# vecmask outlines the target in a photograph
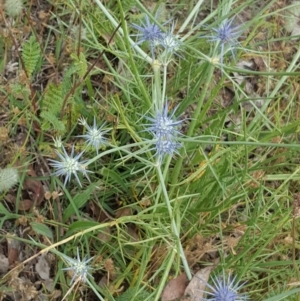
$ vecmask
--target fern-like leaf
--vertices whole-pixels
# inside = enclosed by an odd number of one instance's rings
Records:
[[[36,67],[41,55],[41,52],[39,44],[36,40],[34,36],[31,36],[28,41],[25,41],[23,45],[22,52],[22,59],[23,59],[26,71],[27,72],[29,77],[31,77],[32,73],[35,71]]]
[[[46,131],[51,129],[59,133],[65,133],[65,126],[63,122],[58,119],[58,116],[54,115],[52,112],[48,111],[42,111],[40,115],[42,119],[42,126],[41,126],[43,131]]]
[[[42,111],[46,110],[50,111],[54,115],[59,114],[63,103],[62,85],[56,85],[52,83],[50,84],[49,84],[45,93],[44,98],[42,102]]]
[[[41,103],[41,112],[40,116],[42,121],[42,125],[41,126],[44,131],[53,130],[62,134],[65,132],[65,126],[63,122],[59,119],[62,106],[64,99],[62,91],[62,85],[56,85],[52,83],[48,85],[48,86],[43,99]]]

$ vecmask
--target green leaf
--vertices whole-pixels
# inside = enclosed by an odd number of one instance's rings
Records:
[[[76,195],[72,201],[70,201],[70,203],[64,212],[63,218],[64,222],[71,216],[76,213],[76,211],[85,205],[86,203],[90,198],[90,194],[92,193],[96,186],[95,182],[94,184],[89,185],[86,190],[81,193]]]
[[[125,184],[123,179],[114,171],[104,167],[103,169],[102,167],[101,174],[105,177],[110,178],[113,182],[119,185],[124,191],[125,193],[127,190],[127,188]]]
[[[287,298],[287,297],[300,292],[300,288],[296,288],[298,289],[293,289],[293,290],[282,293],[272,297],[268,298],[262,301],[277,301],[282,300],[286,298]]]
[[[34,36],[32,35],[29,39],[29,40],[24,42],[22,52],[22,57],[24,62],[25,68],[27,72],[29,77],[30,77],[35,69],[40,58],[41,52],[39,44],[36,40]]]
[[[100,225],[98,222],[88,221],[79,221],[71,224],[67,233],[67,235],[71,235],[70,234],[75,232],[79,232],[92,227]]]
[[[35,222],[31,222],[30,224],[32,228],[35,232],[39,234],[47,237],[51,239],[53,239],[53,235],[52,231],[47,225],[40,223]]]

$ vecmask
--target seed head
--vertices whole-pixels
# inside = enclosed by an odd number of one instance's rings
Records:
[[[6,191],[10,189],[15,185],[17,184],[19,180],[19,176],[18,171],[16,168],[3,168],[5,169],[0,169],[0,193],[4,191]]]
[[[85,283],[87,279],[87,276],[93,277],[92,276],[89,271],[89,270],[94,269],[87,264],[94,258],[85,259],[87,258],[85,256],[82,261],[81,261],[78,248],[77,249],[77,260],[75,257],[74,259],[69,257],[63,254],[63,258],[67,261],[67,264],[71,267],[63,268],[63,270],[69,270],[73,272],[73,276],[71,280],[70,285],[74,282],[75,279],[79,279],[80,281]]]
[[[105,123],[99,127],[98,127],[96,122],[96,118],[94,116],[94,123],[92,127],[88,125],[85,119],[80,117],[79,122],[79,123],[84,126],[87,130],[86,134],[77,136],[84,138],[88,146],[90,145],[96,149],[97,155],[100,147],[101,146],[105,144],[107,139],[103,136],[109,131],[107,130],[102,130],[105,125]]]
[[[23,7],[23,1],[21,0],[6,0],[4,6],[6,13],[11,17],[16,17],[22,13]]]
[[[72,174],[74,175],[80,187],[82,187],[81,183],[77,174],[77,172],[81,172],[90,182],[88,175],[91,171],[88,171],[85,167],[84,163],[85,165],[86,160],[84,161],[79,161],[79,160],[83,154],[83,152],[82,152],[74,157],[74,145],[73,145],[70,157],[63,146],[62,147],[63,154],[56,150],[56,153],[58,157],[59,157],[61,161],[58,161],[50,159],[48,160],[52,163],[49,164],[54,167],[56,170],[53,174],[53,175],[62,176],[60,175],[65,176],[64,186],[69,181],[70,181]]]

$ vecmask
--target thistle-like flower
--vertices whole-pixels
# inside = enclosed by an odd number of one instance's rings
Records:
[[[70,282],[70,286],[74,281],[74,280],[84,282],[84,284],[87,280],[87,276],[93,277],[92,276],[89,271],[89,270],[94,269],[87,264],[94,258],[85,259],[87,258],[85,256],[82,261],[81,261],[78,248],[77,249],[77,258],[71,258],[65,255],[62,256],[66,260],[69,267],[65,268],[62,269],[65,270],[69,270],[73,272],[73,274],[72,278]]]
[[[173,153],[177,151],[181,144],[177,142],[177,136],[181,134],[177,127],[182,123],[182,120],[178,121],[174,120],[174,116],[176,109],[170,114],[168,114],[168,103],[166,102],[164,107],[161,113],[158,109],[153,117],[144,117],[152,123],[146,124],[147,128],[146,130],[150,132],[153,136],[156,141],[155,146],[156,154],[161,158],[166,154],[173,155]]]
[[[212,28],[215,34],[211,36],[204,36],[204,38],[209,38],[209,42],[217,42],[221,49],[220,53],[220,57],[221,65],[223,65],[223,58],[228,49],[229,50],[231,51],[233,58],[234,56],[234,48],[239,44],[238,39],[240,36],[242,32],[241,28],[238,26],[233,26],[233,23],[234,19],[229,20],[225,19],[220,25],[218,28]]]
[[[201,291],[207,293],[205,294],[211,297],[202,299],[205,301],[244,301],[248,299],[248,296],[244,294],[240,294],[239,295],[238,290],[245,284],[243,283],[239,285],[236,281],[236,277],[231,278],[230,274],[226,280],[226,277],[224,272],[222,277],[216,277],[212,279],[213,285],[211,285],[205,282],[209,289],[208,291]],[[204,281],[200,279],[200,280],[204,282]]]
[[[83,186],[82,185],[76,172],[80,172],[90,181],[88,174],[90,171],[87,170],[85,164],[86,160],[82,161],[78,161],[84,153],[82,152],[74,157],[74,145],[73,145],[70,157],[63,146],[62,147],[63,154],[56,150],[56,153],[58,157],[59,157],[61,161],[58,161],[50,159],[48,160],[52,163],[49,164],[54,167],[56,170],[53,174],[54,175],[61,176],[61,175],[65,176],[64,186],[69,181],[70,181],[72,174],[74,175],[76,179],[80,186],[81,187]]]
[[[134,36],[138,37],[138,42],[137,40],[136,45],[138,45],[144,42],[149,42],[152,56],[154,59],[155,48],[163,38],[163,33],[159,26],[153,22],[151,22],[147,14],[145,17],[145,22],[142,22],[142,26],[135,24],[131,24],[132,27],[139,31],[140,32],[136,34],[132,34],[132,36]],[[157,18],[157,14],[156,13],[155,18]]]
[[[109,131],[107,130],[102,130],[105,125],[105,123],[99,127],[98,127],[96,122],[96,118],[94,116],[94,123],[92,127],[88,125],[85,119],[80,117],[79,122],[79,123],[84,126],[87,130],[87,134],[76,136],[84,138],[88,146],[90,145],[96,149],[97,155],[100,147],[101,146],[105,144],[107,139],[103,136]]]

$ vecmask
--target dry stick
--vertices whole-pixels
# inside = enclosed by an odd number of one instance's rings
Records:
[[[105,51],[105,49],[103,49],[97,59],[90,67],[84,75],[82,79],[78,82],[74,84],[74,85],[64,98],[60,115],[60,118],[62,118],[64,113],[64,109],[66,105],[66,103],[68,99],[75,91],[87,77],[96,64],[97,64],[103,55]],[[118,30],[121,26],[121,23],[119,23],[117,27],[115,29],[111,37],[108,42],[108,46],[111,43],[114,37]]]

